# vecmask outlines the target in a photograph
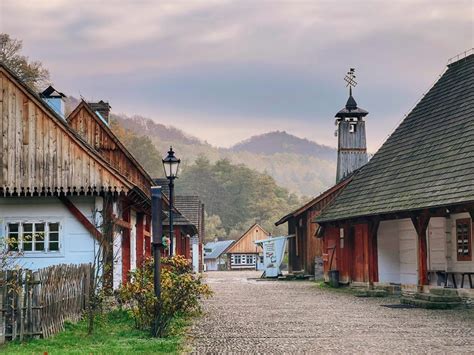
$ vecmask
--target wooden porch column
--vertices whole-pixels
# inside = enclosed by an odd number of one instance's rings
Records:
[[[410,217],[417,233],[418,239],[418,248],[417,252],[418,260],[418,286],[428,285],[427,255],[427,242],[426,233],[430,218],[430,216],[426,213],[424,213],[419,215]]]
[[[145,239],[144,244],[145,242],[145,249],[144,247],[146,257],[151,257],[151,217],[150,215],[146,215],[145,218]]]
[[[137,267],[141,267],[143,265],[144,257],[144,214],[142,213],[137,213],[136,226],[136,257]]]

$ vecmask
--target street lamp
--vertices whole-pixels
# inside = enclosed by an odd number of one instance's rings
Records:
[[[178,172],[180,163],[180,159],[176,158],[173,150],[171,146],[169,152],[168,150],[168,155],[162,160],[165,174],[166,177],[169,181],[169,222],[170,252],[170,256],[173,256],[173,248],[174,244],[173,237],[173,205],[174,179],[178,177]]]

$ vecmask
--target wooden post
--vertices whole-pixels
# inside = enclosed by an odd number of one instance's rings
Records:
[[[137,213],[136,228],[136,257],[137,267],[142,267],[144,259],[144,214],[142,213]]]
[[[418,260],[418,286],[421,287],[428,284],[428,279],[427,256],[427,242],[426,233],[430,218],[430,217],[426,212],[419,215],[414,216],[410,217],[417,233],[418,239],[418,248],[417,252]]]
[[[376,218],[369,222],[368,226],[369,234],[369,249],[370,253],[369,260],[369,270],[370,268],[369,282],[371,286],[376,282],[378,282],[379,278],[378,271],[378,247],[377,234],[380,221],[378,218]]]

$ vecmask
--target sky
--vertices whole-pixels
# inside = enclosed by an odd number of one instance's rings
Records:
[[[157,122],[177,127],[214,145],[227,147],[253,135],[280,130],[327,145],[336,146],[334,116],[345,104],[349,92],[343,79],[349,68],[355,67],[358,85],[353,92],[359,106],[367,110],[367,134],[369,151],[375,151],[445,69],[448,59],[474,46],[474,0],[428,1],[287,1],[243,0],[171,1],[59,0],[37,1],[0,0],[0,31],[23,41],[24,53],[32,59],[41,61],[50,72],[54,86],[65,94],[92,100],[108,99],[115,113],[137,114],[151,118]]]

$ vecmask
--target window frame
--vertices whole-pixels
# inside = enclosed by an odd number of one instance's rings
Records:
[[[455,247],[457,259],[457,261],[472,261],[472,222],[470,218],[461,218],[455,220]],[[466,246],[468,250],[468,255],[461,255],[459,254],[458,231],[458,224],[467,224],[468,226],[467,230],[468,234],[467,239],[467,245],[464,245],[464,241],[462,244],[461,243],[463,250]]]
[[[14,224],[18,225],[18,229],[17,236],[18,246],[17,250],[11,250],[13,253],[19,253],[18,257],[64,257],[63,229],[64,225],[63,218],[56,218],[52,217],[47,219],[41,218],[5,218],[3,222],[3,227],[6,237],[10,238],[10,225]],[[30,233],[35,234],[36,225],[43,224],[44,226],[44,237],[42,241],[36,241],[35,235],[31,241],[31,250],[24,250],[24,242],[23,237],[24,233],[24,226],[29,224],[33,225]],[[57,240],[51,241],[50,238],[50,233],[54,233],[57,234]],[[43,243],[43,250],[36,250],[38,243]],[[51,243],[57,244],[58,250],[51,250]],[[58,229],[53,231],[49,229],[54,224],[58,224]],[[10,249],[7,245],[6,247],[10,251]]]

